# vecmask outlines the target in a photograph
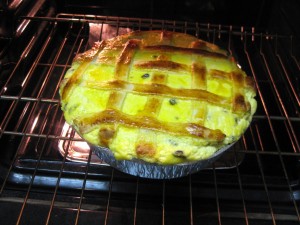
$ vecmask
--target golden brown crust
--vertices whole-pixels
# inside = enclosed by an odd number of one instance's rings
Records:
[[[255,93],[256,91],[256,86],[254,81],[251,77],[247,76],[245,79],[245,87],[246,87],[251,90],[251,91]]]
[[[191,136],[204,138],[213,141],[219,142],[225,139],[225,135],[219,130],[213,130],[205,127],[198,124],[188,123],[170,123],[162,122],[152,117],[150,113],[149,117],[141,116],[134,116],[125,114],[117,110],[109,109],[99,112],[89,117],[85,117],[81,119],[76,119],[75,123],[78,124],[81,133],[86,133],[90,131],[95,126],[101,124],[121,124],[130,127],[144,128],[146,129],[167,132],[173,134],[184,136]]]
[[[97,129],[98,137],[92,140],[102,146],[109,147],[116,137],[120,127],[158,132],[176,137],[198,138],[217,148],[227,139],[225,132],[215,126],[207,127],[205,122],[210,118],[208,106],[221,108],[223,112],[230,113],[240,116],[247,114],[251,111],[250,99],[245,97],[245,89],[255,94],[255,84],[252,78],[246,76],[244,72],[237,67],[225,51],[216,46],[186,34],[164,31],[138,31],[98,43],[90,50],[77,56],[74,61],[78,66],[63,81],[60,88],[61,100],[65,109],[74,89],[78,87],[85,88],[92,93],[109,93],[103,110],[90,113],[73,116],[68,122],[75,126],[80,134],[87,134]],[[166,99],[169,101],[168,106],[177,107],[177,101],[188,102],[191,106],[191,116],[183,122],[176,120],[165,120],[157,118]],[[150,141],[139,139],[135,142],[133,151],[138,157],[151,159],[158,154],[157,145]],[[133,114],[123,112],[124,102],[129,94],[147,98],[142,108]],[[114,69],[109,69],[109,80],[97,79],[98,70],[95,75],[86,75],[86,71],[92,66],[104,65]],[[175,157],[182,159],[188,157],[184,150],[173,149],[171,154]],[[227,94],[218,94],[218,88],[223,88]],[[170,80],[175,73],[176,77],[175,86]],[[198,108],[193,108],[195,103]]]
[[[117,80],[113,80],[113,81],[97,83],[98,82],[88,83],[84,83],[85,86],[91,88],[105,90],[113,90],[125,92],[130,92],[137,93],[141,95],[158,95],[168,97],[175,97],[185,99],[194,99],[204,101],[212,104],[221,106],[225,108],[231,108],[232,102],[231,100],[226,98],[204,90],[198,89],[180,89],[172,88],[166,85],[157,83],[147,84],[132,84],[125,81]]]
[[[76,55],[76,58],[75,56],[74,61],[81,62],[86,61],[90,61],[96,56],[100,49],[101,50],[102,50],[106,44],[106,42],[104,41],[100,42],[95,42],[94,46],[89,50],[88,50],[83,53]]]
[[[188,70],[188,67],[182,64],[170,61],[164,60],[157,60],[155,61],[150,61],[138,63],[137,62],[134,66],[141,69],[155,69],[168,70],[180,72],[178,71],[184,71]]]
[[[240,94],[238,94],[234,96],[233,101],[233,111],[236,112],[246,112],[250,110],[250,104],[246,102],[244,96]]]
[[[129,40],[126,44],[118,59],[116,64],[115,75],[115,79],[121,79],[121,78],[126,76],[132,59],[138,47],[139,47],[140,41],[136,40]]]
[[[191,67],[191,71],[193,80],[193,86],[203,90],[207,89],[206,88],[206,81],[207,71],[205,65],[204,65],[197,63],[193,63]]]
[[[154,147],[152,143],[144,142],[142,141],[138,143],[136,147],[136,154],[140,157],[152,157],[154,156],[156,152],[156,148]]]
[[[194,54],[199,56],[206,57],[222,59],[227,59],[227,56],[224,54],[217,52],[211,52],[207,50],[195,48],[185,48],[174,46],[158,45],[156,46],[147,46],[143,48],[146,50],[151,50],[157,53],[158,54],[162,53],[167,52],[171,54],[177,53],[184,54]]]
[[[156,73],[155,72],[152,76],[151,82],[157,84],[163,84],[166,82],[166,78],[167,79],[165,74]]]
[[[99,139],[101,143],[104,147],[108,147],[110,142],[114,136],[115,132],[115,131],[112,126],[107,126],[109,127],[104,127],[99,130]]]

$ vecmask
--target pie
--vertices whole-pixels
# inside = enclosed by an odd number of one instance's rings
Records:
[[[65,75],[60,86],[61,107],[66,121],[73,126],[80,136],[90,144],[107,148],[111,150],[117,160],[127,160],[138,159],[142,161],[164,165],[170,165],[201,160],[209,158],[217,151],[238,140],[250,125],[257,104],[255,98],[256,92],[254,80],[239,68],[235,60],[224,50],[215,45],[199,39],[191,35],[180,32],[156,31],[136,31],[107,40],[95,43],[94,47],[87,51],[76,56],[70,68]]]

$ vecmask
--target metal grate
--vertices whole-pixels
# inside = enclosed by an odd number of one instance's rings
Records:
[[[300,224],[299,206],[300,198],[299,174],[300,138],[299,95],[300,91],[299,74],[299,41],[296,37],[262,33],[252,28],[147,19],[61,14],[56,17],[29,17],[23,18],[30,22],[22,40],[11,40],[2,59],[0,74],[0,143],[1,149],[0,170],[1,177],[0,202],[1,208],[0,217],[4,224],[173,224]],[[58,88],[61,80],[76,54],[90,48],[93,41],[114,36],[129,30],[163,29],[188,33],[226,48],[236,59],[245,72],[254,78],[258,91],[258,109],[251,126],[227,158],[198,173],[180,179],[168,180],[147,180],[126,175],[114,170],[92,154],[84,143],[64,121],[59,105]],[[108,33],[106,27],[112,28]],[[91,35],[92,26],[95,32]]]

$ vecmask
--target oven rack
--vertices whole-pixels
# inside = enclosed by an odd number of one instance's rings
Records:
[[[0,75],[0,143],[7,161],[0,160],[1,179],[0,204],[9,207],[0,214],[1,218],[5,218],[7,210],[11,210],[14,216],[10,224],[22,224],[29,220],[30,211],[37,205],[41,207],[41,212],[34,221],[40,224],[54,224],[58,215],[70,219],[69,224],[78,224],[95,219],[106,224],[114,224],[126,221],[131,224],[197,224],[202,221],[206,224],[262,224],[266,222],[277,225],[287,221],[291,224],[300,224],[299,209],[299,151],[300,122],[299,111],[299,38],[294,36],[259,32],[253,28],[174,21],[71,14],[60,14],[56,17],[22,17],[30,22],[24,31],[22,40],[12,40],[7,49],[9,57],[2,59]],[[100,25],[100,32],[96,36],[102,39],[104,23],[113,27],[116,35],[121,28],[129,28],[133,30],[162,29],[188,33],[226,48],[237,60],[248,75],[253,76],[257,87],[258,110],[252,124],[239,143],[240,149],[234,149],[233,160],[236,166],[218,170],[214,164],[210,170],[205,170],[181,179],[157,181],[141,179],[125,175],[114,170],[104,163],[95,165],[91,163],[92,153],[87,153],[86,162],[71,161],[68,157],[68,150],[72,142],[82,142],[71,129],[67,135],[62,135],[64,120],[60,108],[58,94],[58,86],[64,74],[71,64],[73,56],[89,48],[90,28],[90,23]],[[51,153],[59,141],[65,141],[66,149],[65,154],[59,155]],[[11,202],[18,206],[14,209],[9,208]],[[243,158],[240,163],[237,158]]]

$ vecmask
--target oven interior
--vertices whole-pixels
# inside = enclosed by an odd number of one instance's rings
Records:
[[[253,1],[257,4],[235,5],[226,1],[192,1],[160,2],[155,0],[126,2],[110,1],[36,1],[12,1],[1,2],[0,51],[0,197],[0,217],[4,224],[191,224],[300,224],[299,210],[300,196],[299,182],[300,120],[299,114],[300,98],[300,47],[297,17],[298,2],[291,0],[289,5],[283,1]],[[202,171],[182,178],[167,180],[152,180],[126,175],[112,168],[93,154],[86,143],[65,122],[60,108],[58,90],[59,84],[75,55],[90,48],[94,41],[99,41],[133,30],[152,30],[167,30],[187,33],[216,44],[228,50],[246,73],[254,78],[257,88],[258,108],[251,125],[239,142],[219,160]]]

